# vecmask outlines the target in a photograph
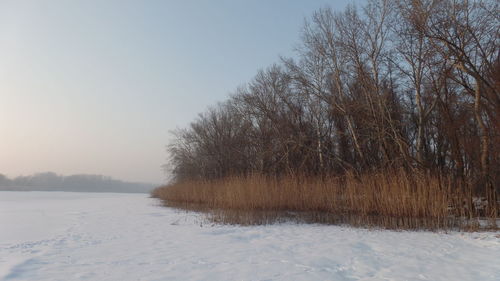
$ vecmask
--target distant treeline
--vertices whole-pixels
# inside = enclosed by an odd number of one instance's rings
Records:
[[[305,22],[296,58],[282,58],[280,62],[258,73],[249,83],[237,89],[228,100],[210,108],[184,129],[175,131],[175,140],[169,144],[170,161],[168,165],[177,181],[190,180],[218,179],[230,176],[257,174],[276,176],[303,174],[310,175],[343,175],[347,172],[361,173],[397,169],[425,171],[435,174],[442,174],[470,182],[481,192],[488,190],[489,196],[495,196],[492,191],[500,186],[500,22],[499,1],[403,0],[372,0],[362,7],[349,6],[342,12],[334,12],[328,8],[318,10]]]
[[[63,176],[50,172],[46,173],[40,173],[28,176],[20,176],[13,179],[9,179],[4,175],[0,174],[0,190],[7,191],[63,191],[86,192],[112,192],[135,193],[148,193],[155,187],[151,184],[124,182],[119,180],[115,180],[110,177],[99,175],[79,175]]]

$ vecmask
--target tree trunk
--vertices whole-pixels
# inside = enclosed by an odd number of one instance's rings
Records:
[[[475,118],[479,128],[479,134],[481,139],[480,156],[480,161],[481,173],[482,181],[487,181],[489,176],[489,137],[486,125],[481,115],[481,99],[482,85],[480,79],[476,78],[475,100],[474,107]]]

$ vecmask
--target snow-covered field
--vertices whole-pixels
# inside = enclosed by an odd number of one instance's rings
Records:
[[[335,226],[283,224],[279,225],[250,227],[212,225],[198,215],[161,207],[157,201],[144,194],[108,194],[46,192],[0,192],[0,280],[248,280],[496,280],[500,280],[500,233],[448,233],[374,231]]]

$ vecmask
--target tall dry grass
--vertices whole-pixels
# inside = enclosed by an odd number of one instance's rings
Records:
[[[374,173],[358,176],[351,174],[342,177],[318,178],[291,176],[278,179],[257,175],[245,177],[229,177],[221,180],[205,181],[189,181],[158,188],[151,195],[163,200],[167,206],[208,212],[214,221],[233,224],[262,224],[291,219],[296,221],[347,224],[368,227],[379,227],[397,229],[450,229],[454,228],[472,230],[479,228],[479,219],[489,213],[489,227],[496,228],[497,204],[488,204],[485,210],[474,204],[471,189],[468,185],[452,180],[448,177],[440,177],[417,173],[411,174],[401,171],[389,173]]]

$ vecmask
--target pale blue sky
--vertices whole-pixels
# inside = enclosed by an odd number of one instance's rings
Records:
[[[160,167],[167,157],[165,147],[170,137],[169,130],[185,126],[207,107],[225,99],[236,87],[250,80],[257,70],[278,61],[280,55],[292,56],[305,18],[319,8],[329,5],[336,10],[342,10],[346,4],[360,1],[294,0],[235,0],[163,1],[83,0],[79,1],[55,0],[1,0],[0,5],[0,172],[12,177],[50,170],[62,174],[87,173],[108,175],[119,179],[160,183],[166,178]]]

